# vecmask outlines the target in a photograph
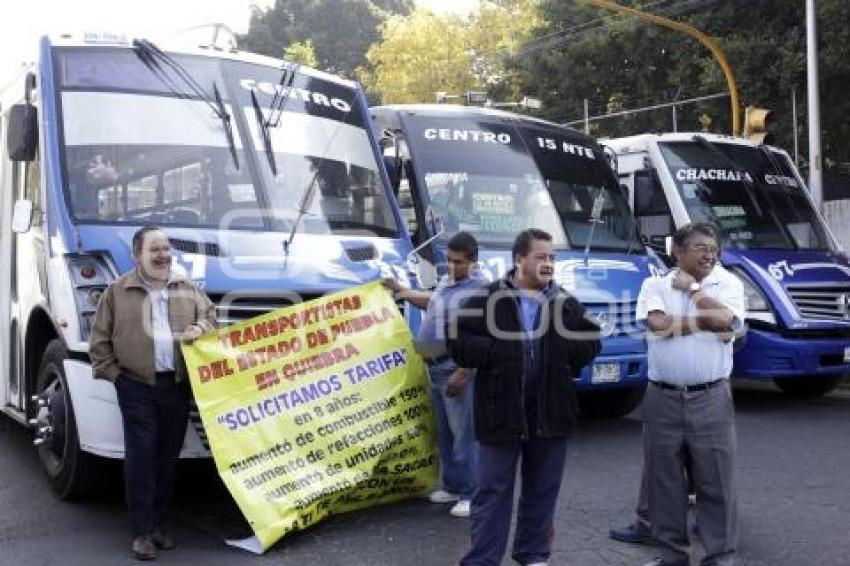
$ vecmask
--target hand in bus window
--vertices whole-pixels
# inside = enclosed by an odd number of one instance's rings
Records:
[[[108,183],[115,182],[118,178],[118,174],[112,162],[108,160],[101,154],[97,154],[89,160],[86,173],[89,181],[94,184],[102,184],[104,181]]]

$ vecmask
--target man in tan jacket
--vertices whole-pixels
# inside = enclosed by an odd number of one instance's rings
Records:
[[[167,235],[155,226],[145,226],[134,234],[132,244],[136,268],[112,283],[104,293],[99,303],[90,339],[90,355],[96,377],[114,382],[122,415],[125,444],[125,479],[127,503],[133,532],[132,551],[138,560],[156,559],[157,548],[170,549],[175,545],[162,528],[171,495],[175,465],[185,438],[189,407],[189,389],[185,364],[177,341],[191,342],[214,327],[215,308],[205,294],[190,281],[172,273],[171,247]]]

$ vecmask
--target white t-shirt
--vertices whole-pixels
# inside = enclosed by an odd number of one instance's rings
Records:
[[[659,337],[647,331],[649,379],[680,385],[693,385],[728,377],[732,369],[733,346],[731,342],[723,342],[716,334],[709,332],[699,332],[683,336]],[[646,278],[638,296],[636,317],[638,322],[645,324],[650,312],[660,311],[669,316],[682,317],[696,317],[699,310],[689,293],[673,289],[672,284],[676,270],[672,270],[666,276]],[[744,329],[745,303],[743,284],[737,277],[718,265],[700,282],[702,292],[718,301],[733,313],[732,330],[738,333]]]

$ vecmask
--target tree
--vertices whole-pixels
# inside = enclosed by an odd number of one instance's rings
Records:
[[[422,7],[407,15],[397,15],[389,18],[381,27],[381,40],[370,49],[367,55],[369,66],[359,69],[359,76],[370,91],[379,95],[384,103],[431,102],[438,91],[458,93],[468,90],[487,90],[491,93],[509,91],[510,77],[503,63],[504,56],[521,43],[533,26],[536,11],[531,8],[533,0],[504,0],[500,2],[481,2],[477,10],[465,18],[452,14],[438,15]]]
[[[728,90],[717,62],[700,43],[680,33],[570,1],[544,0],[540,6],[540,25],[512,59],[510,64],[522,89],[543,99],[545,116],[560,122],[582,117],[584,98],[590,101],[591,114],[602,114],[610,100],[617,100],[627,109]],[[799,109],[805,109],[805,32],[804,3],[796,0],[750,0],[746,2],[722,2],[707,0],[700,2],[663,3],[661,9],[652,10],[692,25],[714,37],[721,44],[734,71],[743,104],[772,108],[780,118],[779,145],[789,148],[793,142],[791,88],[796,86]],[[850,160],[850,124],[846,118],[850,103],[842,92],[850,79],[850,61],[845,54],[849,38],[850,3],[845,0],[819,0],[821,105],[825,154],[844,161]],[[731,121],[728,98],[680,108],[678,115],[679,128],[697,131],[705,128],[729,134]],[[598,122],[600,135],[612,136],[672,129],[670,109]],[[644,2],[622,0],[623,4],[638,6]]]
[[[318,61],[312,41],[308,39],[306,42],[294,42],[284,49],[282,58],[286,61],[314,68],[318,67]]]
[[[438,16],[429,10],[418,9],[408,16],[395,15],[389,18],[381,28],[382,41],[372,46],[366,55],[372,70],[360,69],[359,76],[368,89],[379,94],[384,103],[432,102],[436,91],[459,92],[479,87],[470,71],[471,63],[465,38],[465,26],[463,20],[455,15]]]
[[[371,44],[378,39],[378,26],[391,14],[409,12],[413,0],[278,0],[268,9],[254,8],[247,33],[239,38],[244,49],[278,58],[286,47],[296,43],[312,42],[318,68],[352,78],[356,68],[366,63],[365,54]]]

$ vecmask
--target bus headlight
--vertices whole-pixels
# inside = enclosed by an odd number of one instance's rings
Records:
[[[743,271],[739,269],[732,269],[733,273],[741,280],[744,290],[747,318],[751,320],[757,320],[768,324],[775,325],[775,317],[770,304],[764,294],[748,275]]]
[[[80,255],[78,256],[68,256],[67,261],[72,283],[74,287],[74,293],[79,325],[80,341],[88,341],[98,303],[102,294],[110,283],[115,279],[105,257],[97,255]]]

